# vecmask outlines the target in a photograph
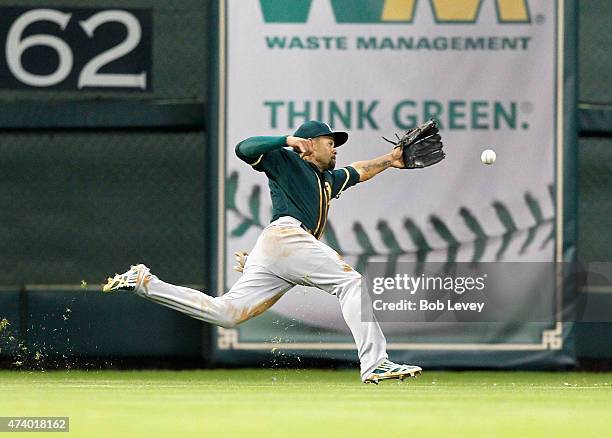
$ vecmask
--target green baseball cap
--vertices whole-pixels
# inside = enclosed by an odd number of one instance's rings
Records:
[[[338,147],[345,143],[348,139],[348,133],[339,131],[332,131],[330,127],[325,123],[318,121],[311,120],[304,123],[295,131],[294,136],[302,138],[314,138],[322,136],[333,136],[335,147]]]

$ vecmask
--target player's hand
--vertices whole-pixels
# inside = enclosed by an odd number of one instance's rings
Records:
[[[398,148],[394,148],[392,152],[390,153],[391,163],[391,167],[403,169],[405,167],[404,164],[402,150],[399,146]]]
[[[240,252],[235,252],[235,259],[237,263],[237,264],[233,269],[238,272],[242,273],[243,272],[247,257],[248,257],[248,253],[244,251],[238,251]]]
[[[286,141],[287,145],[293,148],[303,158],[312,154],[314,145],[312,139],[306,139],[292,136],[288,136]]]

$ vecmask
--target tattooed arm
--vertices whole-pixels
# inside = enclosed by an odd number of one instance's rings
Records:
[[[383,171],[391,167],[398,168],[402,168],[403,164],[401,148],[395,148],[392,152],[374,159],[356,162],[350,165],[358,172],[360,177],[359,181],[362,182],[366,181]]]

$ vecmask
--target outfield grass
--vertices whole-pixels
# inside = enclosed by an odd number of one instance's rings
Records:
[[[0,371],[0,416],[70,416],[70,436],[104,437],[131,436],[243,436],[295,438],[305,436],[427,437],[432,436],[541,437],[612,436],[612,373],[442,372],[426,372],[417,380],[383,382],[377,386],[360,384],[356,371],[291,370],[205,370],[197,371],[58,371],[51,372]]]

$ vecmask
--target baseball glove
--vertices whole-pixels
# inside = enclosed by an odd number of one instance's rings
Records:
[[[400,138],[396,133],[397,141],[390,140],[383,137],[383,139],[392,144],[397,148],[402,148],[402,156],[405,169],[411,169],[428,167],[439,162],[446,157],[442,149],[443,145],[436,122],[431,120],[407,132]]]

